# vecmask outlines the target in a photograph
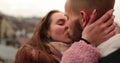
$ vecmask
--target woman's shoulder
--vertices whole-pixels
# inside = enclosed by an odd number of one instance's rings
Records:
[[[35,54],[35,49],[31,46],[26,44],[24,45],[23,45],[19,48],[17,53],[25,55],[34,56]]]
[[[25,51],[29,50],[30,51],[34,48],[32,46],[25,44],[21,46],[18,50],[27,50]]]
[[[15,63],[21,63],[19,62],[26,63],[30,63],[34,62],[34,58],[33,60],[34,56],[34,55],[32,51],[35,50],[33,48],[29,46],[24,45],[20,47],[17,52],[16,56]],[[33,62],[30,62],[31,61]]]

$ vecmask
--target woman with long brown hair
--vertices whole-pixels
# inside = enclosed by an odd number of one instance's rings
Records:
[[[56,48],[53,47],[55,46],[50,45],[49,42],[52,41],[70,42],[71,40],[68,38],[67,33],[67,29],[68,27],[66,25],[67,21],[67,17],[63,15],[65,14],[61,12],[56,10],[53,10],[51,11],[44,17],[42,19],[38,24],[38,26],[37,26],[33,35],[31,39],[29,40],[23,45],[21,47],[18,51],[16,57],[15,63],[41,63],[39,62],[46,63],[59,63],[60,59],[62,55]]]
[[[32,38],[27,41],[26,42],[26,43],[21,46],[18,51],[16,55],[15,62],[16,63],[59,63],[62,57],[61,51],[60,51],[53,46],[54,45],[48,44],[51,42],[58,42],[71,43],[72,41],[69,36],[68,33],[68,31],[67,31],[69,27],[67,26],[68,20],[67,20],[68,18],[64,15],[65,14],[61,12],[56,10],[53,10],[51,11],[44,17],[42,19],[38,24],[38,25],[35,30],[33,35]],[[88,33],[90,29],[94,28],[92,27],[91,26],[95,26],[96,25],[91,25],[89,28],[89,25],[86,30],[85,28],[86,32],[85,30],[84,33]],[[96,34],[96,33],[96,32],[92,34],[94,35],[98,35],[100,34]],[[96,29],[91,30],[94,32]],[[89,36],[90,32],[88,35],[88,38],[90,38]],[[91,40],[96,40],[92,38],[91,38]],[[102,40],[102,38],[99,38],[99,40]],[[85,47],[87,46],[86,44]],[[84,40],[83,42],[85,42]],[[99,53],[98,54],[99,56]]]

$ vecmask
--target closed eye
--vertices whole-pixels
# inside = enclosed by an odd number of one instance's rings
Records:
[[[64,25],[66,20],[64,19],[59,19],[58,21],[58,25]]]

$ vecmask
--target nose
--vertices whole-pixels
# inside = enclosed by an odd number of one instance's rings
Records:
[[[65,29],[68,29],[69,27],[69,23],[67,22],[66,21]]]

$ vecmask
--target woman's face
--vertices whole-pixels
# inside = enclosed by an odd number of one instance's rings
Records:
[[[68,34],[67,29],[68,31],[67,21],[68,23],[67,18],[64,14],[65,13],[57,12],[55,13],[51,16],[51,21],[50,28],[48,32],[48,37],[51,38],[56,41],[67,42],[68,43],[72,41],[70,40],[72,39],[68,38]]]

